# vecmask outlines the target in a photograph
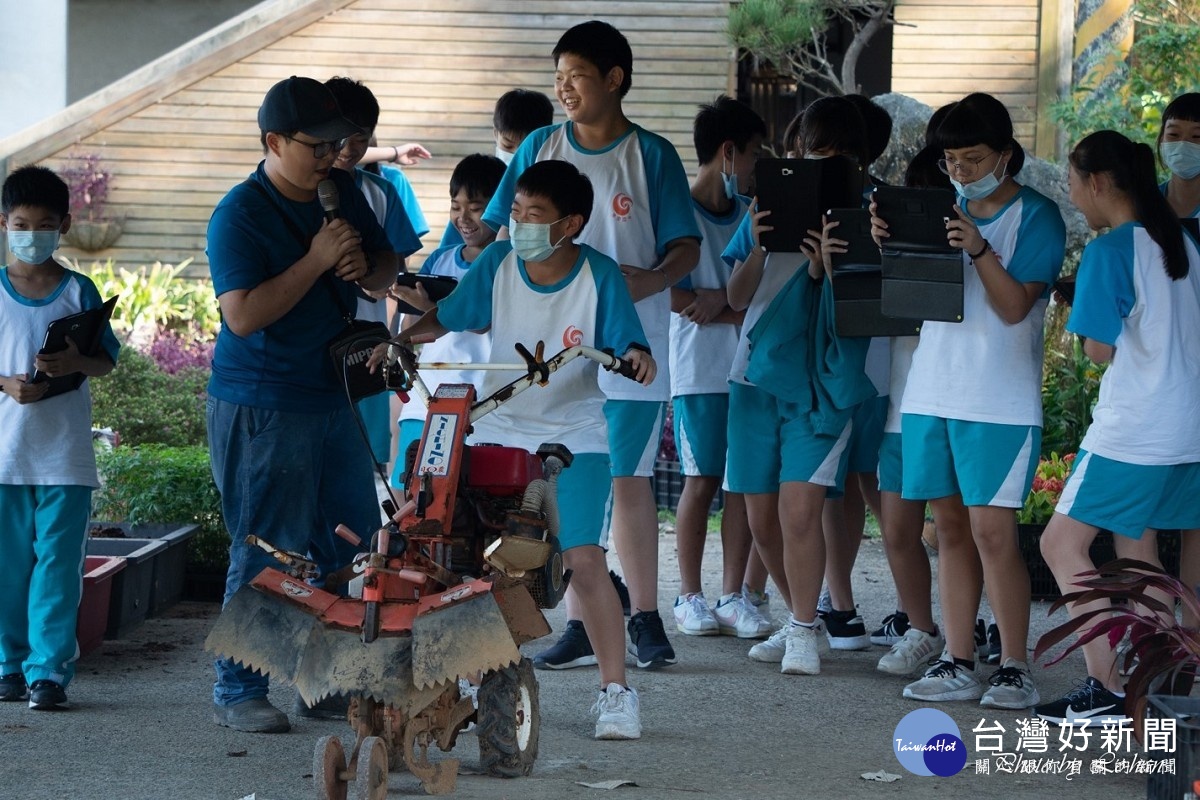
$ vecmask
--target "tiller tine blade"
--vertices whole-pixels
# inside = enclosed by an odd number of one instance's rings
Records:
[[[475,673],[501,669],[518,661],[520,655],[507,621],[488,584],[482,581],[475,581],[423,599],[413,625],[412,673],[414,686],[420,689],[452,680],[472,677]]]
[[[222,611],[205,641],[205,649],[219,656],[240,663],[247,668],[289,682],[295,679],[302,655],[313,631],[323,626],[318,619],[296,606],[245,585],[237,591]]]

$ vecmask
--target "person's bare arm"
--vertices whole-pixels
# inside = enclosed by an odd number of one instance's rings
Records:
[[[668,243],[666,252],[661,262],[652,269],[644,269],[629,265],[620,265],[632,298],[635,303],[649,296],[665,291],[692,271],[698,262],[700,255],[699,241],[690,237],[677,239]]]

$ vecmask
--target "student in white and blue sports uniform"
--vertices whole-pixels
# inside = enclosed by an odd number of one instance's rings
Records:
[[[495,240],[495,232],[482,221],[482,215],[505,171],[505,164],[493,156],[474,153],[457,164],[450,179],[451,221],[463,244],[436,249],[423,263],[419,274],[443,276],[461,280],[477,257]],[[450,363],[481,363],[487,361],[490,353],[490,333],[465,331],[449,334],[423,346],[420,354],[422,361]],[[406,477],[408,447],[422,436],[427,409],[417,398],[403,405],[399,419],[399,444],[390,482],[394,488],[402,488]],[[479,387],[483,375],[480,371],[460,369],[427,372],[425,380],[431,394],[442,384],[469,383]],[[395,290],[400,299],[417,309],[427,310],[433,306],[423,288],[398,286]]]
[[[1023,165],[1024,152],[1014,138],[1008,110],[992,96],[975,92],[957,103],[945,116],[934,137],[945,158],[940,162],[958,193],[957,218],[947,222],[948,243],[963,250],[964,311],[962,323],[928,322],[923,326],[902,403],[903,497],[930,500],[938,530],[940,595],[947,649],[919,680],[905,687],[904,697],[928,702],[979,698],[982,706],[1023,709],[1039,700],[1026,660],[1030,595],[1029,574],[1018,549],[1016,515],[1028,494],[1039,454],[1042,422],[1041,391],[1044,316],[1051,286],[1061,270],[1066,230],[1056,204],[1013,178]],[[1002,641],[1001,665],[985,685],[976,674],[974,629],[984,582]],[[887,237],[886,220],[874,219],[876,237]]]
[[[820,350],[822,365],[833,352],[826,353],[820,320],[828,287],[816,232],[803,253],[764,253],[760,233],[770,229],[770,211],[758,211],[747,217],[725,253],[726,259],[738,262],[728,287],[730,306],[747,309],[742,338],[731,375],[729,455],[726,480],[730,490],[744,492],[755,546],[793,614],[777,634],[750,649],[751,659],[780,663],[783,674],[817,674],[820,670],[817,641],[825,632],[816,612],[827,552],[820,518],[828,490],[842,491],[853,407],[875,392],[862,372],[868,342],[844,339],[845,350],[857,352],[858,381],[852,373],[855,368],[843,360],[826,364],[849,386],[865,387],[864,394],[848,404],[814,404],[813,398],[829,394],[816,378],[817,366],[808,351]],[[833,97],[817,100],[803,111],[798,136],[802,158],[851,157],[864,164],[868,150],[861,114],[845,98]]]
[[[772,627],[742,592],[752,543],[743,496],[732,491],[725,494],[721,525],[723,563],[722,594],[712,608],[702,592],[701,567],[711,504],[720,485],[726,463],[729,395],[728,374],[738,342],[742,314],[729,307],[726,287],[731,273],[721,254],[745,217],[750,200],[738,192],[752,185],[754,166],[767,133],[766,124],[749,106],[723,95],[700,107],[692,129],[699,169],[691,188],[695,217],[702,234],[701,257],[697,267],[671,290],[670,371],[675,443],[685,480],[676,513],[676,540],[680,571],[680,591],[673,608],[676,630],[689,635],[732,635],[748,639],[764,638]]]
[[[1175,214],[1156,187],[1153,150],[1110,130],[1084,137],[1069,157],[1069,196],[1094,230],[1110,230],[1085,246],[1067,329],[1083,338],[1084,352],[1096,363],[1107,363],[1093,417],[1053,516],[1041,539],[1041,550],[1063,593],[1071,591],[1075,575],[1094,568],[1087,551],[1100,528],[1113,531],[1117,556],[1159,565],[1156,531],[1180,528],[1184,541],[1196,535],[1200,519],[1200,416],[1197,412],[1200,363],[1200,256],[1193,238],[1184,234]],[[1115,652],[1102,637],[1083,645],[1088,674],[1085,682],[1061,700],[1035,708],[1041,717],[1056,722],[1090,720],[1095,724],[1127,716]],[[1068,606],[1073,618],[1104,607],[1096,602]],[[1156,600],[1169,603],[1169,598],[1156,591]]]
[[[385,179],[362,168],[360,164],[372,138],[380,112],[379,104],[370,89],[360,82],[344,77],[334,77],[325,82],[345,117],[361,128],[363,132],[349,137],[335,161],[335,167],[350,173],[387,236],[395,252],[404,259],[421,249],[420,234],[414,227],[394,186]],[[391,456],[391,430],[390,393],[384,392],[360,400],[356,404],[369,438],[373,457],[382,472]],[[360,319],[388,323],[386,292],[378,292],[373,295],[361,294],[357,301],[356,316]]]
[[[652,351],[662,357],[667,353],[671,287],[698,262],[700,234],[692,212],[686,173],[672,144],[626,119],[621,104],[632,83],[632,53],[624,36],[609,24],[592,20],[569,29],[554,47],[556,95],[569,121],[533,132],[522,142],[484,217],[497,231],[506,225],[516,180],[528,166],[541,160],[560,159],[576,165],[592,181],[595,193],[592,221],[580,240],[620,263]],[[649,387],[637,386],[619,376],[602,375],[599,382],[610,402],[604,406],[609,425],[614,489],[612,537],[629,589],[632,614],[629,623],[631,650],[639,668],[657,669],[676,662],[658,611],[658,534],[657,509],[650,482],[661,435],[665,408],[671,392],[666,359],[656,379]],[[541,655],[540,665],[571,664],[573,654],[552,648]],[[568,615],[575,619],[572,594],[567,592]]]
[[[1162,112],[1162,125],[1156,142],[1160,160],[1171,173],[1170,178],[1160,186],[1174,212],[1179,218],[1200,218],[1200,93],[1193,92],[1181,95],[1172,100]]]
[[[528,167],[517,182],[511,205],[510,241],[497,241],[483,252],[452,293],[401,335],[409,338],[449,330],[491,329],[493,362],[509,361],[516,342],[531,348],[545,341],[550,355],[560,347],[584,345],[620,353],[635,369],[637,382],[650,383],[656,367],[617,264],[610,258],[573,240],[592,214],[593,198],[589,181],[572,164],[550,159]],[[595,362],[579,359],[554,373],[548,387],[531,389],[476,422],[473,440],[523,448],[533,452],[543,443],[556,442],[569,447],[575,459],[558,479],[559,535],[585,634],[595,650],[590,662],[599,666],[600,694],[594,708],[599,714],[595,734],[599,739],[637,739],[641,733],[638,694],[626,685],[624,636],[620,603],[606,568],[605,523],[611,500],[609,441]],[[481,391],[484,396],[517,376],[489,370]],[[385,348],[380,347],[372,359],[377,363]]]

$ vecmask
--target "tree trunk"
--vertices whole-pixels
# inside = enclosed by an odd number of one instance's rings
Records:
[[[844,55],[841,73],[841,82],[843,94],[858,94],[860,89],[856,77],[857,62],[861,56],[862,52],[874,36],[881,28],[890,23],[888,19],[896,0],[890,0],[870,17],[863,27],[857,30]]]

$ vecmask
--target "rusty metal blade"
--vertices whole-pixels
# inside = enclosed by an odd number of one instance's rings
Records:
[[[300,694],[311,704],[335,693],[368,696],[380,702],[404,710],[418,710],[434,700],[443,687],[431,687],[427,692],[414,689],[412,674],[412,640],[411,636],[381,637],[366,645],[357,634],[328,627],[321,627],[312,631],[294,682]]]
[[[519,660],[520,655],[505,617],[491,592],[478,594],[469,600],[418,614],[413,624],[412,669],[413,685],[419,689],[471,676],[478,672],[502,669]]]
[[[205,649],[217,655],[240,663],[247,668],[287,681],[295,680],[302,655],[313,630],[321,627],[320,621],[296,606],[266,595],[247,585],[239,589],[222,611],[205,641]]]
[[[537,603],[522,583],[493,589],[493,594],[496,598],[507,625],[516,644],[520,645],[549,634],[551,629]]]

